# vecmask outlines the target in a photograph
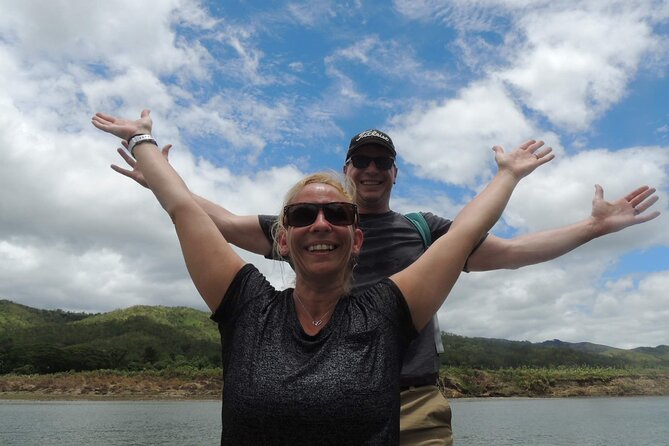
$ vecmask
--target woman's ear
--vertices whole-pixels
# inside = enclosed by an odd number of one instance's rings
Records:
[[[287,234],[285,230],[282,230],[278,235],[277,241],[277,245],[279,252],[280,255],[284,257],[288,257],[290,252],[289,253],[289,249],[287,239]]]
[[[364,238],[363,232],[360,228],[356,228],[355,227],[353,236],[352,253],[353,256],[359,256],[362,246]]]

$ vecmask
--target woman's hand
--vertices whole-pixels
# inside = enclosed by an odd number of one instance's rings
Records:
[[[103,113],[96,113],[92,119],[92,123],[96,128],[119,137],[123,140],[126,141],[133,136],[139,134],[151,134],[152,128],[152,121],[150,115],[150,110],[145,109],[141,112],[140,119],[132,121],[119,118]]]
[[[539,166],[548,162],[554,158],[551,147],[541,149],[545,142],[542,141],[529,140],[507,154],[501,146],[494,146],[492,151],[495,151],[495,159],[498,165],[500,171],[505,170],[509,172],[519,180],[532,172]]]

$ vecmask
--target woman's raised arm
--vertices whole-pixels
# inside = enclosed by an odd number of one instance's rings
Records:
[[[415,326],[418,330],[422,329],[440,307],[458,278],[467,258],[475,245],[492,227],[500,217],[515,187],[521,179],[539,166],[555,158],[550,148],[540,149],[544,142],[531,140],[525,143],[512,152],[506,153],[499,145],[493,148],[499,171],[485,189],[462,209],[452,224],[448,232],[437,240],[418,260],[404,270],[390,277],[398,286],[402,292],[410,309]]]

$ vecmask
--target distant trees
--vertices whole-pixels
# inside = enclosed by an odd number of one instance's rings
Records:
[[[207,313],[189,308],[147,307],[134,307],[98,315],[34,309],[0,299],[0,373],[47,373],[109,369],[133,371],[144,370],[166,370],[177,367],[191,367],[197,369],[209,369],[221,366],[221,348],[218,330]],[[470,338],[442,332],[446,352],[441,355],[442,365],[489,370],[523,367],[589,366],[593,367],[662,366],[669,367],[669,347],[641,348],[629,351],[602,346],[572,344],[554,340],[540,344],[494,339]]]
[[[557,345],[550,345],[534,344],[527,341],[512,341],[497,339],[469,338],[447,333],[442,333],[445,351],[441,356],[441,364],[451,366],[458,366],[483,369],[494,369],[526,367],[590,366],[595,367],[622,367],[634,365],[655,366],[659,363],[651,360],[645,362],[624,357],[608,356],[601,354],[595,354],[574,349],[569,343],[561,343]]]
[[[132,370],[155,369],[163,369],[175,366],[189,365],[198,368],[220,367],[220,347],[214,344],[205,349],[198,348],[198,355],[184,355],[182,351],[166,349],[164,345],[153,344],[144,346],[141,350],[129,347],[125,348],[120,345],[112,349],[101,348],[89,345],[74,345],[66,346],[56,343],[25,344],[11,345],[5,342],[4,346],[0,347],[0,374],[7,373],[51,373],[67,371],[83,371],[105,369]]]
[[[81,371],[105,369],[129,370],[162,369],[185,365],[201,368],[221,367],[219,333],[206,313],[192,309],[156,307],[135,307],[102,315],[93,315],[33,309],[6,301],[0,301],[0,373],[51,373],[67,371]]]

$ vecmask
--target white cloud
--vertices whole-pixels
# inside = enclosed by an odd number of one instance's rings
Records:
[[[569,342],[590,342],[625,348],[657,345],[657,339],[664,339],[660,332],[669,314],[663,303],[669,281],[669,271],[643,275],[635,281],[625,277],[601,290],[597,280],[609,264],[606,259],[590,258],[586,261],[578,255],[572,255],[562,261],[528,267],[515,271],[501,271],[463,275],[439,312],[441,330],[468,336],[478,336],[484,332],[490,337],[537,342],[549,339],[558,339]]]
[[[458,31],[459,36],[455,43],[461,52],[465,63],[492,78],[507,82],[513,93],[525,106],[542,114],[554,124],[570,131],[583,131],[597,118],[626,95],[628,86],[640,67],[644,65],[666,67],[667,46],[665,37],[655,30],[669,15],[666,3],[650,0],[601,2],[595,1],[541,1],[533,2],[501,0],[461,1],[426,0],[418,2],[398,1],[394,3],[399,12],[414,20],[425,21],[440,21]],[[499,26],[506,21],[512,24],[508,27]]]
[[[351,63],[362,65],[377,76],[393,79],[401,79],[410,81],[417,86],[423,87],[430,86],[434,88],[444,88],[447,76],[443,71],[427,70],[416,56],[413,50],[404,43],[395,40],[384,41],[375,35],[364,37],[347,47],[339,49],[326,58],[326,63],[340,65],[346,68],[339,68],[349,70]]]
[[[552,143],[555,150],[559,152],[557,137],[540,129],[525,117],[522,110],[499,84],[494,82],[477,82],[460,91],[457,98],[447,100],[441,103],[431,103],[392,118],[390,130],[401,157],[418,168],[419,175],[449,183],[474,187],[477,180],[488,177],[493,145],[501,145],[508,151],[528,139],[543,139]]]
[[[332,2],[328,0],[313,0],[315,1],[303,2],[292,2],[287,5],[287,10],[292,17],[300,24],[304,26],[311,27],[315,26],[332,17],[335,15],[333,8]]]
[[[497,74],[519,91],[520,96],[527,105],[545,115],[554,123],[572,130],[582,130],[588,127],[589,123],[623,97],[629,82],[633,77],[642,58],[647,51],[652,50],[655,43],[651,26],[638,15],[626,10],[615,13],[608,11],[565,10],[546,15],[544,11],[528,14],[518,21],[518,27],[524,31],[523,43],[508,49],[517,55],[512,57],[510,67]]]
[[[214,23],[196,2],[183,0],[137,2],[125,0],[108,3],[81,0],[46,2],[27,0],[20,2],[5,1],[1,6],[0,26],[11,38],[12,44],[20,46],[23,56],[27,59],[38,58],[59,64],[75,62],[100,63],[112,70],[133,67],[150,68],[157,72],[171,72],[181,69],[200,76],[199,62],[207,54],[197,43],[188,45],[178,40],[172,27],[174,23],[197,28],[210,28]]]

